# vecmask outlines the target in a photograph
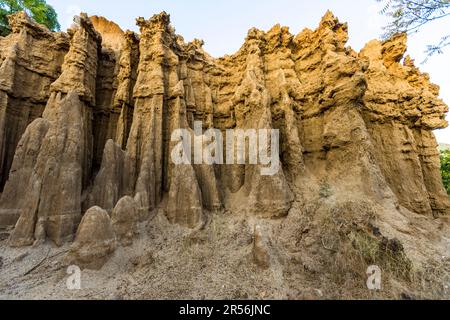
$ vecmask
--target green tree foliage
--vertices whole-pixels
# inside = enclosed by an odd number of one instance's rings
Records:
[[[410,34],[417,32],[425,25],[437,20],[446,18],[450,18],[450,0],[377,0],[378,2],[382,2],[384,5],[381,14],[388,16],[391,21],[385,28],[384,38],[390,38],[394,33],[403,32]],[[428,56],[428,58],[435,54],[442,54],[444,48],[450,45],[450,34],[446,34],[440,39],[439,43],[427,46],[426,52]],[[442,32],[450,32],[446,30]]]
[[[43,0],[0,0],[0,35],[4,36],[10,33],[11,31],[10,27],[8,22],[7,15],[22,11],[24,11],[37,22],[46,26],[52,31],[60,31],[60,24],[58,23],[57,14],[55,10]]]
[[[440,155],[441,161],[441,171],[443,182],[449,196],[450,196],[450,150],[443,150],[445,151],[441,151],[441,157]]]

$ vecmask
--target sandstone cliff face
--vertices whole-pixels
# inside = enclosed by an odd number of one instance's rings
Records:
[[[81,219],[81,199],[83,190],[88,184],[91,172],[93,147],[92,130],[92,108],[95,104],[95,84],[101,37],[94,29],[89,19],[82,15],[78,20],[79,26],[69,32],[70,47],[61,66],[61,75],[47,88],[49,97],[41,118],[36,120],[43,125],[30,126],[19,144],[17,155],[13,164],[14,169],[5,187],[5,191],[2,195],[3,210],[8,214],[18,213],[19,218],[11,238],[11,244],[15,246],[31,245],[36,241],[44,241],[47,237],[60,245],[66,240],[71,239]],[[10,189],[22,184],[24,192],[10,199],[15,190]],[[29,165],[24,171],[21,165],[24,156]],[[30,145],[29,141],[38,143],[39,151],[35,145]],[[21,18],[27,20],[26,16]]]
[[[364,200],[382,208],[384,233],[402,238],[389,222],[400,215],[407,220],[420,214],[428,221],[449,214],[450,204],[440,178],[438,152],[432,130],[446,127],[447,106],[438,98],[439,88],[417,69],[408,56],[402,61],[406,48],[406,36],[400,34],[385,42],[371,41],[359,54],[346,46],[347,28],[328,11],[315,31],[306,29],[294,37],[286,27],[275,26],[269,32],[251,29],[243,46],[235,55],[214,59],[204,51],[200,39],[187,43],[173,31],[168,14],[162,13],[147,20],[139,18],[140,35],[124,31],[104,18],[82,15],[76,19],[77,25],[67,33],[50,33],[23,14],[12,15],[13,34],[0,40],[0,169],[1,175],[0,226],[15,226],[9,243],[14,246],[24,246],[50,239],[59,245],[72,238],[85,212],[96,205],[107,211],[117,223],[118,236],[128,244],[135,231],[135,223],[131,220],[127,231],[125,206],[116,207],[124,196],[131,205],[130,219],[146,220],[161,209],[169,221],[190,228],[199,228],[209,220],[212,213],[224,211],[259,219],[289,218],[289,214],[311,210],[310,205],[332,197],[337,202],[350,198]],[[259,165],[174,165],[170,158],[174,145],[170,142],[173,130],[184,128],[194,133],[195,121],[203,122],[203,131],[214,127],[224,133],[227,129],[279,129],[281,169],[273,176],[261,176]]]
[[[0,114],[0,188],[2,192],[8,178],[17,145],[29,124],[37,118],[41,117],[50,95],[50,85],[60,76],[63,60],[69,49],[69,35],[62,33],[50,33],[44,28],[27,17],[22,13],[10,17],[9,19],[13,32],[9,37],[0,39],[0,68],[1,72],[0,85],[0,99],[1,103]],[[1,219],[8,219],[3,214]],[[18,217],[11,217],[12,221]]]
[[[399,64],[406,51],[406,35],[401,34],[386,42],[372,41],[360,52],[360,57],[368,60],[369,66],[366,73],[369,85],[365,98],[363,114],[375,148],[375,155],[390,187],[404,206],[417,213],[441,215],[448,213],[448,197],[442,188],[438,170],[440,165],[438,158],[439,154],[436,142],[431,130],[447,127],[447,123],[444,116],[449,109],[442,100],[438,99],[439,87],[430,83],[428,75],[420,73],[409,56],[405,57],[403,64]]]

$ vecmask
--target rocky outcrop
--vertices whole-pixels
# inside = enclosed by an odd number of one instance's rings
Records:
[[[138,221],[139,223],[138,209],[135,202],[133,198],[129,197],[125,197],[120,199],[117,204],[112,213],[112,225],[118,241],[124,246],[128,246],[132,244],[134,239],[138,232]]]
[[[66,265],[77,265],[78,267],[96,270],[100,269],[107,261],[111,254],[113,254],[117,246],[113,225],[107,212],[98,207],[93,207],[86,212],[81,222],[76,235],[75,240],[71,247],[69,252],[65,258]]]
[[[5,187],[6,191],[13,186],[23,183],[27,185],[23,194],[18,195],[20,200],[12,201],[6,195],[6,202],[15,204],[14,208],[6,208],[20,216],[11,237],[11,245],[16,246],[30,245],[37,241],[43,241],[48,237],[59,245],[71,239],[81,219],[81,205],[83,189],[87,186],[90,179],[92,163],[92,107],[95,103],[95,82],[97,71],[98,54],[100,47],[101,37],[94,29],[88,17],[83,15],[77,19],[78,27],[69,31],[70,41],[70,48],[61,67],[61,75],[48,88],[50,95],[41,119],[35,120],[39,122],[29,127],[23,141],[19,145],[13,165],[21,171],[19,175],[12,175]],[[35,137],[39,140],[39,150],[27,140]],[[24,162],[29,162],[29,169],[23,170],[17,167]]]
[[[420,73],[409,56],[405,58],[403,64],[399,64],[406,51],[406,35],[400,34],[384,42],[372,41],[360,52],[360,57],[368,60],[369,64],[366,74],[368,82],[368,89],[366,93],[363,114],[374,145],[380,146],[374,149],[374,153],[390,187],[394,192],[403,206],[413,211],[430,215],[440,216],[448,212],[448,196],[442,188],[441,177],[439,173],[440,164],[438,147],[431,130],[447,127],[447,123],[444,116],[448,109],[444,102],[438,98],[440,88],[430,83],[428,75]]]
[[[13,32],[10,36],[0,39],[0,168],[0,192],[2,192],[8,178],[17,146],[28,125],[37,118],[41,117],[50,95],[50,85],[59,77],[63,60],[69,49],[69,35],[62,33],[51,33],[28,17],[23,12],[9,17],[9,22]],[[10,211],[5,214],[12,215]]]
[[[253,239],[253,253],[252,251],[254,263],[258,265],[258,266],[262,268],[267,269],[270,267],[270,257],[269,250],[267,245],[267,241],[264,237],[260,226],[255,226],[254,230]]]
[[[235,215],[245,215],[258,219],[285,219],[294,208],[307,208],[310,203],[330,197],[364,199],[382,207],[394,217],[406,210],[412,215],[422,215],[427,221],[449,213],[449,202],[440,179],[438,154],[433,130],[448,126],[444,118],[448,108],[438,97],[439,91],[407,56],[401,64],[406,48],[406,36],[398,35],[386,42],[372,41],[359,53],[345,46],[348,39],[347,27],[328,11],[316,30],[305,29],[294,37],[286,27],[276,26],[267,32],[255,29],[250,30],[244,44],[236,54],[215,60],[203,50],[203,41],[197,40],[187,43],[175,33],[168,14],[162,13],[149,19],[138,18],[139,34],[121,30],[117,25],[102,18],[82,15],[76,19],[77,26],[66,34],[49,32],[33,22],[24,13],[11,16],[13,34],[0,40],[0,115],[1,179],[4,189],[0,201],[0,226],[16,226],[9,242],[15,246],[29,245],[49,238],[59,245],[72,238],[85,210],[97,205],[112,215],[114,228],[120,241],[129,244],[135,231],[135,217],[142,221],[162,211],[170,222],[194,229],[205,225],[213,212],[225,210]],[[227,165],[219,161],[210,166],[200,162],[176,164],[170,158],[177,145],[170,139],[177,128],[190,132],[193,145],[208,146],[208,129],[225,134],[228,130],[275,129],[279,131],[279,149],[275,137],[268,138],[273,160],[281,165],[272,175],[261,175],[266,166],[249,162]],[[266,267],[260,236],[255,233],[255,260]],[[108,229],[105,214],[96,209],[96,216],[104,217],[102,227]],[[223,157],[238,158],[236,147]],[[104,241],[109,242],[112,237],[109,230]],[[245,147],[255,146],[248,138]],[[188,155],[194,150],[182,150]]]
[[[203,213],[201,193],[200,188],[196,179],[195,171],[191,165],[178,165],[174,170],[168,198],[167,215],[169,221],[191,228],[199,227],[203,219]]]
[[[132,179],[129,175],[132,166],[130,159],[124,151],[119,146],[115,144],[113,140],[108,140],[105,146],[101,169],[96,176],[85,204],[85,209],[89,208],[95,205],[99,206],[111,213],[120,198],[126,195],[132,195]]]

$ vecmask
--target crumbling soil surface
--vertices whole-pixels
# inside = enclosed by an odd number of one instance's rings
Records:
[[[228,211],[212,216],[203,228],[196,230],[186,229],[169,223],[163,214],[158,214],[151,220],[140,225],[140,236],[132,246],[118,249],[100,271],[81,270],[81,290],[69,290],[67,284],[69,277],[64,259],[70,246],[57,247],[50,243],[33,248],[10,248],[5,239],[0,242],[1,271],[0,276],[0,299],[224,299],[384,299],[429,298],[450,299],[449,283],[449,257],[444,258],[438,270],[440,275],[426,286],[418,288],[418,281],[403,277],[390,271],[383,275],[382,291],[370,291],[366,284],[368,276],[358,270],[361,266],[355,263],[355,252],[347,252],[349,243],[340,243],[340,247],[333,247],[327,236],[316,238],[313,221],[299,236],[299,241],[305,244],[305,248],[293,254],[282,242],[289,240],[276,238],[279,230],[293,228],[290,224],[283,221],[270,221],[231,215]],[[261,266],[255,256],[254,232],[256,224],[265,240],[266,247],[258,250],[267,250],[268,266]]]

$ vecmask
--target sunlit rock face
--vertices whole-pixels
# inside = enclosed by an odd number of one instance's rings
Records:
[[[375,203],[394,215],[404,209],[428,219],[449,214],[449,202],[440,177],[437,144],[432,131],[447,126],[445,119],[447,107],[438,97],[440,89],[415,67],[411,57],[405,57],[406,35],[397,35],[386,41],[371,41],[359,54],[345,45],[348,39],[347,27],[328,11],[315,31],[307,29],[293,36],[288,28],[277,25],[267,32],[251,29],[240,51],[216,60],[203,51],[200,39],[187,43],[174,31],[168,14],[162,13],[149,19],[137,18],[140,34],[124,30],[102,17],[89,17],[83,14],[75,19],[76,25],[66,33],[51,33],[22,13],[9,17],[13,33],[0,41],[0,226],[15,226],[9,242],[14,246],[27,246],[50,239],[58,245],[72,240],[86,211],[98,205],[110,215],[125,196],[133,213],[123,212],[113,217],[120,227],[120,236],[129,242],[135,231],[135,220],[144,221],[160,208],[170,222],[194,229],[203,226],[215,210],[264,219],[286,219],[293,208],[305,208],[319,197],[354,198]],[[279,129],[281,169],[274,175],[262,176],[259,165],[208,165],[196,164],[174,165],[170,156],[174,146],[170,136],[175,129],[194,130],[195,122],[202,122],[203,130],[214,128],[224,132],[231,129]],[[128,224],[122,220],[129,215],[133,220]],[[113,237],[108,233],[108,241],[114,242]]]

